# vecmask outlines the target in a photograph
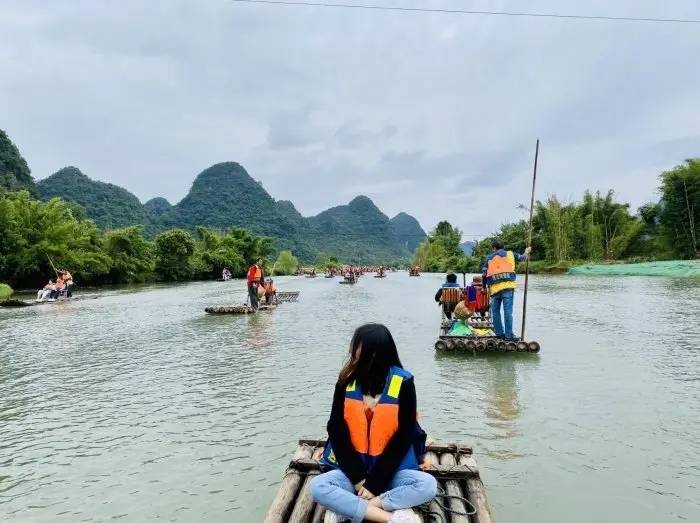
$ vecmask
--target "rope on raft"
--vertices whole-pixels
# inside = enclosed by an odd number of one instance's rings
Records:
[[[476,514],[476,509],[468,499],[462,496],[447,494],[438,484],[437,493],[434,499],[427,502],[414,508],[419,509],[426,517],[426,521],[429,521],[428,517],[431,517],[443,523],[447,523],[440,513],[430,510],[429,506],[433,501],[446,513],[459,516],[470,516]],[[470,507],[466,512],[457,511],[443,504],[439,499],[455,499],[462,502]]]

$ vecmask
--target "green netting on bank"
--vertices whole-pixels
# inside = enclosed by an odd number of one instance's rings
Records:
[[[685,261],[664,261],[629,264],[593,264],[577,266],[569,269],[568,274],[577,275],[612,275],[635,276],[660,276],[684,278],[700,278],[700,260],[689,260]]]

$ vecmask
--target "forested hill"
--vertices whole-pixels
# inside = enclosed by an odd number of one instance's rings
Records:
[[[28,189],[33,192],[36,187],[27,163],[20,153],[18,149],[5,132],[0,129],[0,189],[6,189],[12,191],[20,189]]]
[[[409,215],[404,212],[400,212],[390,220],[394,233],[402,244],[412,252],[416,249],[419,244],[425,239],[426,234],[418,222],[414,217]]]
[[[148,224],[148,218],[144,207],[136,196],[121,187],[111,184],[93,180],[84,174],[76,167],[69,166],[61,169],[47,178],[38,182],[37,187],[40,198],[47,200],[57,196],[69,201],[76,202],[84,208],[88,217],[92,219],[100,228],[105,229],[119,228],[135,224]]]
[[[368,197],[359,196],[346,205],[334,207],[312,217],[303,217],[290,201],[277,201],[236,162],[225,162],[208,167],[196,177],[189,192],[179,203],[172,205],[163,198],[154,198],[142,205],[136,196],[121,187],[93,180],[73,167],[64,168],[38,184],[39,195],[46,199],[56,196],[79,203],[90,217],[103,229],[143,224],[147,233],[151,235],[166,229],[176,227],[192,230],[198,225],[222,229],[233,227],[245,228],[256,234],[273,237],[277,249],[290,249],[303,261],[314,262],[320,257],[335,256],[348,263],[379,263],[408,258],[416,240],[420,241],[426,234],[415,219],[403,213],[391,220],[377,208]]]
[[[362,263],[366,260],[381,262],[406,258],[408,250],[392,228],[389,218],[378,209],[371,199],[365,196],[358,196],[346,205],[334,207],[308,219],[311,242],[320,247],[322,254],[333,255],[355,263]]]

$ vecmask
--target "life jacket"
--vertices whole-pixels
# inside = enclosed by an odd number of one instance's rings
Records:
[[[447,305],[456,305],[462,299],[463,295],[463,289],[456,284],[444,284],[442,288],[442,292],[440,298],[440,303]]]
[[[466,291],[466,306],[473,312],[482,312],[488,310],[489,302],[488,294],[484,289],[482,285],[471,284]]]
[[[399,394],[403,381],[411,378],[412,374],[402,368],[393,366],[389,370],[385,386],[376,406],[371,413],[371,418],[368,417],[368,410],[363,401],[363,395],[360,385],[354,381],[346,387],[344,406],[344,418],[349,430],[351,443],[355,451],[359,454],[368,471],[384,451],[389,441],[399,428]],[[412,445],[397,469],[419,469],[419,461],[425,453],[426,436],[416,420]],[[326,445],[321,462],[324,467],[339,468],[329,439]]]
[[[515,259],[512,251],[506,251],[502,249],[492,255],[487,261],[486,284],[491,288],[491,294],[495,294],[505,289],[514,289],[516,286]]]
[[[274,288],[272,283],[266,283],[264,287],[266,296],[267,295],[272,295],[275,291],[276,289]]]
[[[261,268],[254,264],[249,268],[248,275],[248,283],[259,283],[263,275]]]

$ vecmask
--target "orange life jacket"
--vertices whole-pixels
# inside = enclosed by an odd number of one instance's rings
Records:
[[[440,298],[440,303],[450,305],[454,304],[455,305],[462,299],[463,295],[463,289],[459,287],[443,287],[442,292]]]
[[[355,382],[347,385],[344,406],[344,418],[349,431],[350,439],[353,447],[360,455],[369,469],[384,451],[388,443],[399,427],[399,420],[398,416],[399,404],[398,398],[403,381],[412,377],[411,373],[399,367],[391,367],[389,371],[384,389],[374,410],[366,408],[363,399],[363,394],[360,385]],[[418,458],[412,445],[398,469],[418,468]],[[322,464],[333,467],[338,467],[330,443],[326,446],[322,460]]]
[[[483,312],[489,309],[489,300],[488,293],[486,292],[481,284],[472,283],[472,285],[467,289],[466,300],[465,299],[467,307],[473,312]]]
[[[487,260],[486,284],[490,287],[491,296],[506,289],[514,289],[516,286],[515,258],[512,251],[499,250]]]

